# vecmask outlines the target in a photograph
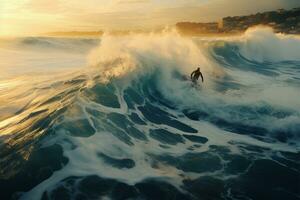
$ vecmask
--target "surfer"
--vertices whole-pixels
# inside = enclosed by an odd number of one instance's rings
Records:
[[[203,76],[200,70],[200,68],[199,66],[196,70],[191,73],[191,78],[192,82],[196,83],[199,78],[200,75],[203,83],[203,80],[204,82]]]

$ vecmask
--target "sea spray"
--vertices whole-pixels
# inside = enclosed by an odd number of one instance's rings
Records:
[[[240,51],[243,56],[250,60],[254,60],[260,62],[269,62],[290,61],[295,61],[295,60],[299,61],[300,43],[300,37],[295,35],[275,34],[271,28],[267,27],[255,27],[247,30],[242,38],[242,42],[240,45]]]
[[[297,196],[297,190],[293,186],[297,185],[299,144],[299,109],[297,88],[300,84],[297,78],[299,62],[295,59],[291,62],[275,62],[263,63],[241,56],[240,48],[245,44],[242,40],[245,35],[233,40],[218,38],[211,40],[185,38],[173,32],[164,34],[132,35],[121,37],[106,36],[96,41],[100,43],[88,56],[89,63],[83,69],[65,72],[53,80],[42,77],[33,82],[28,78],[23,79],[24,91],[16,96],[8,92],[0,98],[9,97],[15,101],[30,96],[29,101],[14,114],[1,122],[2,143],[1,160],[1,175],[10,182],[0,182],[5,191],[4,195],[26,199],[95,198],[123,199],[128,198],[155,199],[157,194],[166,198],[193,199],[202,198],[210,190],[212,198],[240,198],[241,194],[247,198],[254,198],[253,195],[271,195],[273,185]],[[205,81],[195,88],[187,77],[199,64]],[[278,100],[281,94],[291,97]],[[264,183],[263,192],[256,188]],[[275,173],[285,176],[274,176]],[[16,186],[12,192],[12,186]]]

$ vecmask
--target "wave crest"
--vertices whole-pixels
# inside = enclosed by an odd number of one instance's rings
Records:
[[[245,33],[242,39],[242,43],[239,46],[241,54],[249,60],[253,60],[259,62],[274,62],[294,60],[300,60],[299,54],[300,50],[300,39],[298,36],[279,34],[275,34],[272,28],[259,26],[260,27],[249,28]]]
[[[174,69],[178,70],[184,73],[188,73],[198,65],[200,64],[203,71],[208,71],[212,70],[211,65],[196,44],[190,39],[181,37],[179,34],[173,31],[174,32],[165,32],[161,34],[150,34],[146,35],[142,34],[138,35],[132,35],[120,37],[105,35],[101,40],[101,44],[96,49],[92,50],[89,56],[89,64],[92,66],[96,66],[97,70],[103,75],[106,80],[115,77],[121,77],[134,71],[138,73],[148,72],[158,68],[163,68],[167,70]]]

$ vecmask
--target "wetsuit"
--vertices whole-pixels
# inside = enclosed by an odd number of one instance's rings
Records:
[[[193,82],[196,82],[199,78],[200,75],[203,83],[203,80],[204,82],[203,76],[200,70],[201,69],[198,69],[194,71],[191,73],[191,78]]]

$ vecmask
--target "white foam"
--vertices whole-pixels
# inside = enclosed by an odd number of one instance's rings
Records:
[[[72,113],[67,119],[70,124],[72,119],[86,118],[90,122],[91,116],[84,109],[92,108],[105,113],[115,112],[126,115],[130,113],[122,97],[123,91],[130,83],[143,75],[151,75],[158,70],[157,80],[153,83],[164,96],[175,104],[179,108],[191,108],[195,110],[203,110],[211,115],[230,120],[234,122],[265,126],[271,128],[287,128],[296,123],[299,118],[297,114],[298,110],[293,107],[299,106],[297,99],[298,94],[294,88],[288,89],[276,84],[273,79],[253,72],[244,72],[237,69],[232,71],[232,77],[244,85],[246,89],[232,90],[225,92],[218,92],[215,88],[218,80],[231,71],[223,69],[208,56],[204,46],[200,47],[191,39],[182,37],[173,31],[160,34],[138,35],[131,35],[122,37],[104,36],[101,40],[100,46],[93,50],[89,56],[89,66],[87,70],[92,78],[100,75],[103,81],[109,81],[113,79],[118,79],[117,83],[118,88],[116,93],[121,104],[121,109],[107,107],[85,100],[78,100],[78,104],[83,110],[80,116],[76,115],[72,118]],[[150,141],[145,142],[131,138],[134,144],[130,147],[107,131],[97,131],[94,135],[87,138],[73,137],[61,130],[58,138],[53,138],[54,142],[47,142],[51,144],[58,143],[64,147],[64,155],[69,158],[69,163],[62,169],[56,172],[48,179],[44,181],[23,196],[24,199],[39,199],[45,190],[53,187],[64,178],[70,176],[98,175],[102,177],[113,178],[131,184],[136,183],[150,177],[162,177],[178,186],[180,184],[182,171],[171,166],[162,165],[157,168],[152,168],[149,159],[149,154],[160,155],[168,154],[177,157],[189,152],[188,148],[193,144],[189,141],[175,145],[169,145],[169,148],[162,148],[159,142],[149,137],[149,129],[163,128],[177,134],[189,134],[165,125],[148,122],[146,126],[133,125],[144,133]],[[236,153],[240,153],[228,142],[233,141],[270,148],[277,150],[295,151],[295,147],[280,143],[266,143],[248,136],[222,130],[209,122],[197,121],[192,121],[185,117],[177,110],[169,110],[176,116],[178,121],[182,122],[198,130],[198,135],[208,138],[208,142],[192,152],[204,152],[209,150],[209,145],[227,146]],[[269,105],[280,108],[285,106],[289,109],[295,110],[296,115],[281,120],[277,127],[271,126],[279,121],[275,118],[257,115],[255,119],[248,118],[247,114],[237,109],[232,111],[233,106],[259,107],[265,101]],[[286,38],[281,41],[280,36],[275,35],[267,30],[247,32],[241,44],[242,51],[248,59],[256,59],[256,51],[251,47],[257,45],[265,45],[265,41],[271,42],[275,40],[286,44]],[[173,72],[178,71],[184,75],[189,75],[199,64],[204,75],[204,82],[199,89],[191,87],[191,83],[174,77]],[[115,158],[129,158],[135,161],[135,167],[128,169],[117,169],[104,162],[96,153],[102,153]],[[267,46],[262,48],[258,61],[270,60],[275,59],[268,53],[282,56],[280,60],[288,58],[293,59],[295,55],[287,57]],[[274,100],[273,97],[281,98],[275,91],[277,88],[292,99],[286,98]],[[184,173],[191,178],[196,178],[200,174]],[[65,142],[65,138],[78,147],[76,149],[70,148],[70,142]],[[103,121],[97,120],[100,126]],[[91,86],[98,83],[90,82]],[[167,110],[164,106],[159,108]],[[271,33],[271,40],[268,39]],[[247,78],[250,74],[252,78]]]
[[[242,38],[242,41],[240,45],[240,51],[243,56],[250,60],[254,60],[260,62],[269,61],[274,62],[292,60],[290,61],[300,60],[300,38],[297,36],[288,35],[280,34],[275,34],[271,28],[267,27],[256,27],[248,29]]]

